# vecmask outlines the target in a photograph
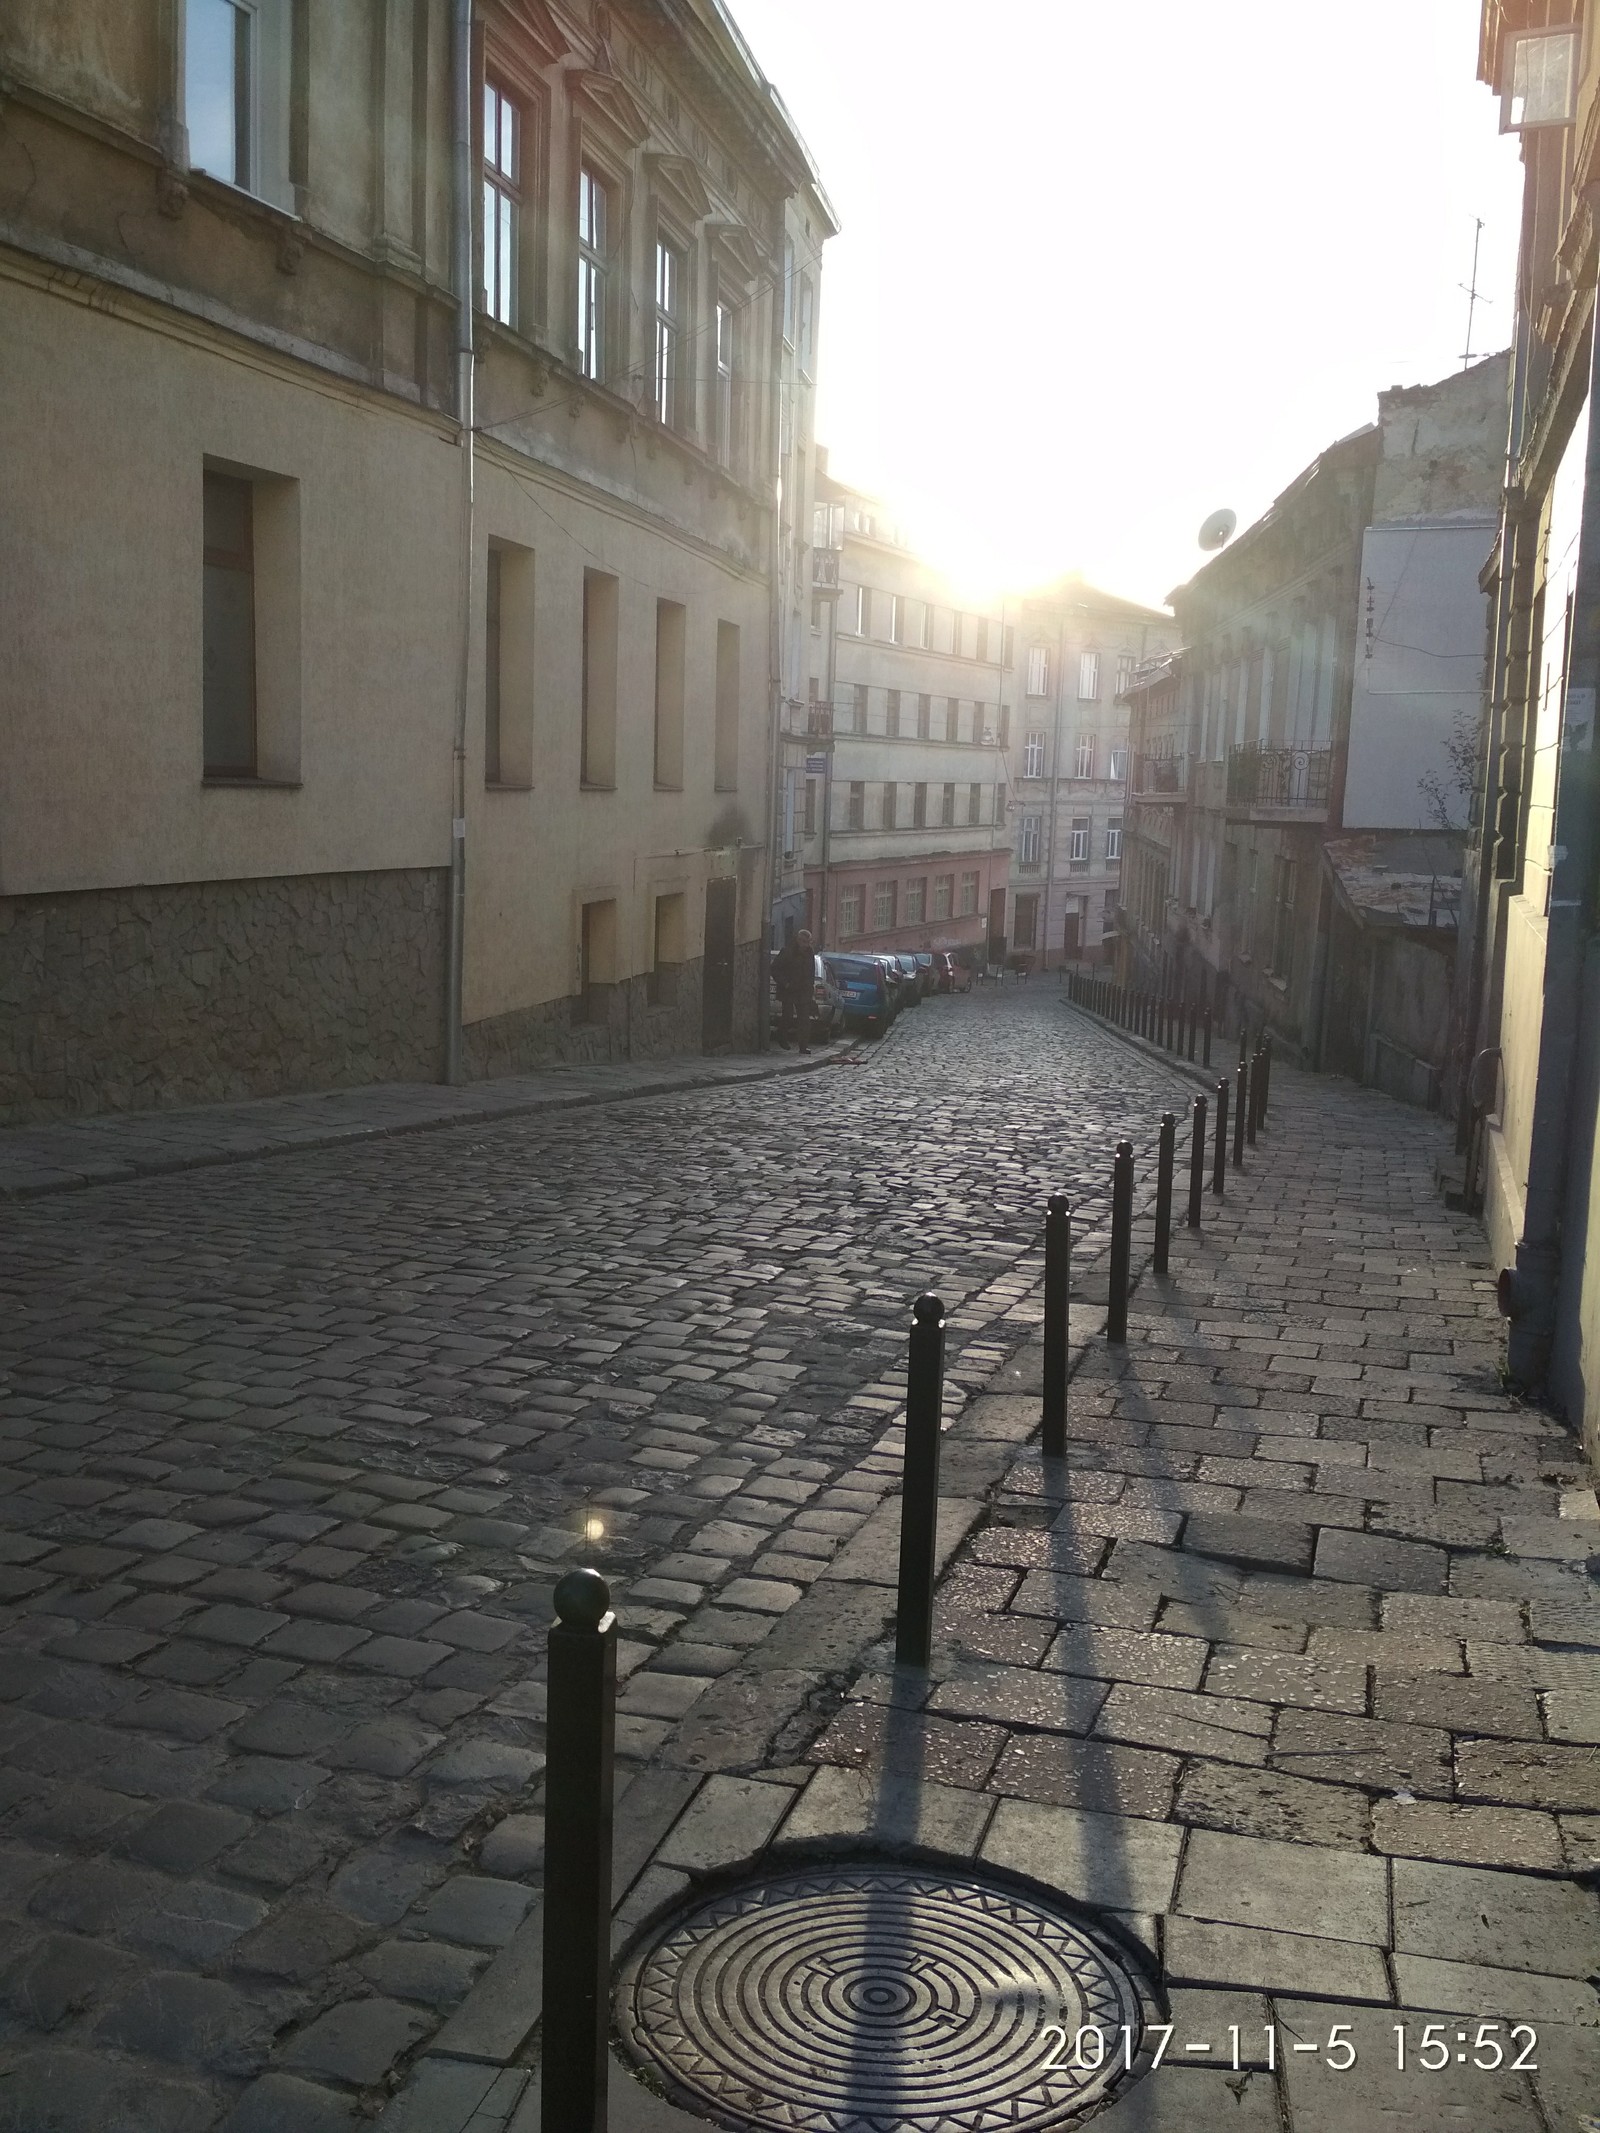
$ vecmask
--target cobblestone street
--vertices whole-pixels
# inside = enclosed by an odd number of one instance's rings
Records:
[[[369,2112],[523,1921],[540,1852],[542,1649],[552,1580],[587,1558],[611,1575],[628,1642],[619,1752],[654,1756],[707,1682],[742,1669],[891,1488],[898,1461],[876,1449],[901,1400],[908,1300],[933,1285],[951,1306],[951,1407],[992,1375],[1037,1319],[1038,1229],[1048,1189],[1105,1196],[1113,1142],[1187,1096],[1177,1078],[1068,1012],[1038,983],[926,1002],[884,1043],[803,1076],[97,1186],[13,1205],[0,1254],[7,1304],[0,1387],[5,1473],[0,1539],[5,2061],[0,2125],[29,2133],[323,2128]],[[740,1761],[739,1741],[711,1726],[678,1757],[692,1769]]]

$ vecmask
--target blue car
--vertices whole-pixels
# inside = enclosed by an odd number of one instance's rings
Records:
[[[839,993],[846,1028],[860,1031],[871,1036],[882,1036],[892,1019],[893,1009],[886,973],[877,958],[830,953],[822,958]]]

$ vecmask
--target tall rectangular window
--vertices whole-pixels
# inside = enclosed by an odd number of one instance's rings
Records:
[[[609,200],[605,182],[588,166],[581,167],[579,177],[577,328],[579,373],[598,382],[604,375],[606,324],[606,255]]]
[[[852,830],[864,829],[865,807],[865,781],[851,781],[848,788],[845,827]]]
[[[951,916],[955,876],[946,874],[934,878],[933,887],[932,916],[934,920],[947,919]]]
[[[1033,730],[1028,733],[1025,741],[1023,775],[1028,778],[1040,778],[1044,776],[1045,758],[1045,733],[1041,730]]]
[[[894,829],[897,825],[898,784],[892,780],[883,784],[881,802],[881,826],[886,829]]]
[[[928,788],[926,782],[919,782],[913,786],[913,826],[919,828],[927,827],[927,804]]]
[[[715,307],[715,445],[717,456],[724,466],[732,465],[735,457],[735,313],[732,304],[719,298]]]
[[[647,1004],[655,1008],[677,1004],[680,968],[686,957],[686,897],[681,893],[672,893],[654,898],[654,949],[652,965],[647,980]]]
[[[1049,691],[1049,655],[1047,647],[1033,646],[1028,651],[1026,682],[1026,693],[1031,697],[1045,697]]]
[[[1107,823],[1105,856],[1108,862],[1120,862],[1122,847],[1123,824],[1121,818],[1113,818]]]
[[[1080,654],[1079,665],[1078,696],[1081,701],[1098,700],[1100,693],[1100,664],[1098,651],[1087,651]]]
[[[906,602],[903,596],[894,593],[890,598],[890,641],[896,644],[903,644],[906,640]]]
[[[1125,782],[1126,776],[1128,750],[1126,746],[1113,746],[1110,751],[1108,775],[1113,782]]]
[[[491,81],[484,84],[483,197],[483,301],[491,316],[505,324],[516,323],[516,246],[520,194],[521,116],[513,101]]]
[[[811,277],[802,275],[800,279],[798,365],[801,375],[809,380],[813,374],[815,307],[815,292]]]
[[[891,689],[886,692],[886,736],[893,738],[900,738],[902,733],[901,718],[902,694],[898,689]]]
[[[978,909],[979,875],[978,871],[968,871],[961,874],[958,915],[967,916],[974,914]]]
[[[613,575],[586,569],[583,579],[581,733],[581,781],[585,786],[609,789],[615,787],[619,582]]]
[[[874,885],[873,900],[873,931],[880,932],[892,930],[896,922],[896,900],[897,882],[880,880]]]
[[[684,725],[686,649],[686,611],[681,603],[658,598],[656,612],[654,724],[654,785],[659,789],[682,790],[684,778]]]
[[[580,909],[579,988],[575,1019],[584,1023],[606,1022],[609,1017],[609,1003],[616,976],[616,905],[614,899],[585,903]]]
[[[855,684],[853,697],[854,733],[865,736],[868,730],[870,695],[868,684]]]
[[[737,791],[739,780],[739,737],[741,690],[741,633],[738,625],[720,620],[717,627],[715,688],[714,786],[717,791]]]
[[[816,835],[818,824],[818,795],[821,788],[821,779],[809,777],[805,781],[803,824],[803,834],[808,840]]]
[[[1117,656],[1116,691],[1118,696],[1124,695],[1131,684],[1137,664],[1135,656],[1131,653],[1122,653]]]
[[[207,777],[254,777],[256,773],[256,663],[254,518],[253,486],[250,481],[207,471],[204,476],[203,627],[203,771]]]
[[[904,910],[905,921],[909,926],[924,923],[926,907],[926,878],[919,878],[906,883]]]
[[[1079,779],[1090,779],[1094,776],[1095,738],[1092,734],[1080,734],[1076,740],[1074,776]]]
[[[674,426],[678,418],[679,384],[679,357],[683,272],[683,256],[672,244],[658,236],[655,246],[655,287],[653,399],[657,419],[666,426]]]
[[[954,781],[943,784],[941,812],[941,826],[952,827],[955,823],[955,809],[956,787]]]
[[[1069,851],[1070,862],[1074,864],[1087,864],[1090,857],[1090,840],[1091,824],[1089,818],[1074,818],[1071,824]]]
[[[1018,854],[1019,864],[1024,867],[1037,867],[1040,859],[1042,817],[1035,813],[1024,813],[1019,819],[1019,839]]]
[[[841,938],[851,938],[859,935],[862,930],[863,892],[860,886],[841,889],[839,901],[839,930]]]
[[[968,786],[968,822],[972,825],[979,825],[981,818],[981,802],[982,788],[981,783],[973,782]]]
[[[257,64],[255,11],[227,0],[188,0],[185,18],[185,114],[191,166],[241,188],[252,189],[255,168],[254,118]]]
[[[846,610],[850,620],[844,625],[849,631],[861,636],[869,635],[872,615],[872,596],[869,588],[863,584],[851,589]]]

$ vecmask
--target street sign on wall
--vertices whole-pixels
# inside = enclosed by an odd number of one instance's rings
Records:
[[[822,753],[807,755],[804,760],[804,767],[807,774],[818,775],[825,774],[827,767],[827,755]]]

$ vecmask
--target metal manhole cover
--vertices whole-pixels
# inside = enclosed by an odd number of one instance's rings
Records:
[[[776,2133],[982,2133],[1056,2127],[1098,2103],[1140,2063],[1146,2009],[1134,1981],[1083,1925],[1010,1888],[924,1869],[856,1863],[795,1871],[719,1892],[669,1919],[628,1959],[616,1990],[618,2025],[627,2048],[684,2107],[727,2126]]]

